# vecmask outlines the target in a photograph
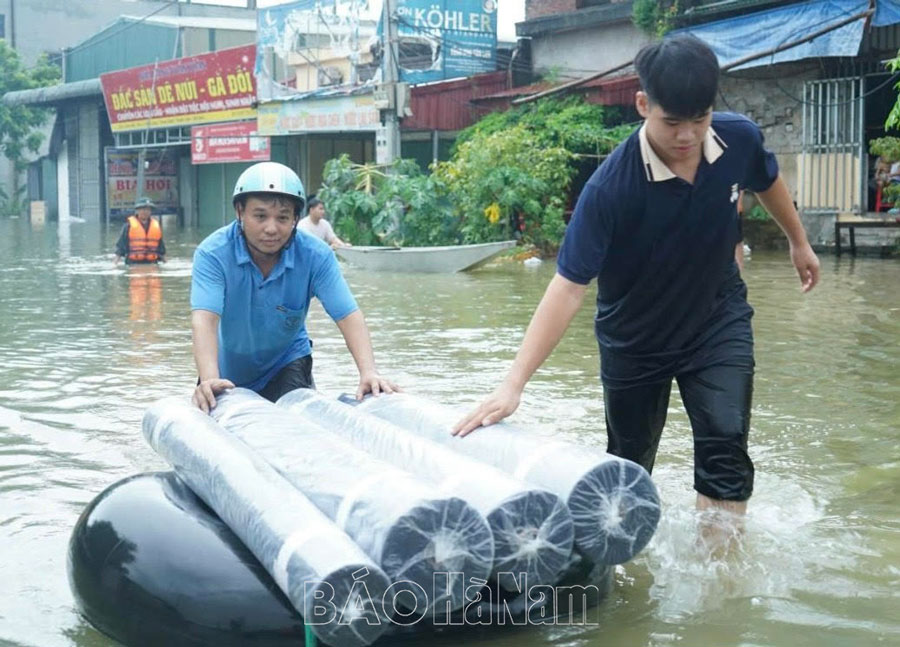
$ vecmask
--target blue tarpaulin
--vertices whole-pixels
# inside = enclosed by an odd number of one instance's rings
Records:
[[[803,38],[865,11],[869,5],[868,0],[819,0],[810,2],[790,5],[673,31],[671,34],[690,33],[707,43],[717,55],[720,65],[726,65],[756,52],[763,52]],[[858,54],[866,19],[859,19],[797,46],[747,63],[734,69],[743,69],[819,57],[853,57]],[[872,25],[883,26],[900,22],[900,0],[878,0]]]
[[[880,27],[900,23],[900,0],[878,0],[876,3],[876,12],[872,21],[873,26]]]

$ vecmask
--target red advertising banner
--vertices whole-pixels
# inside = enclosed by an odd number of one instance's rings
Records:
[[[266,161],[270,159],[270,137],[257,135],[257,125],[255,121],[230,123],[191,127],[191,155],[193,164],[257,161]]]
[[[102,74],[100,78],[112,132],[254,118],[257,112],[253,106],[256,96],[254,69],[256,45],[249,45],[201,55],[168,61]]]

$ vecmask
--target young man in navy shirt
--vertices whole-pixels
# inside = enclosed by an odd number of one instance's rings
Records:
[[[598,279],[595,331],[600,350],[609,452],[633,460],[651,471],[665,420],[673,377],[677,382],[694,431],[694,480],[698,509],[719,508],[742,514],[752,491],[754,470],[747,449],[754,363],[750,305],[733,255],[739,230],[736,207],[740,189],[751,189],[785,232],[790,244],[790,257],[805,293],[817,284],[820,269],[773,155],[764,148],[760,129],[743,115],[713,113],[720,71],[714,53],[696,37],[680,36],[645,46],[634,61],[643,88],[636,96],[636,108],[645,121],[642,127],[615,150],[590,179],[579,198],[558,259],[558,269],[535,312],[515,360],[503,382],[488,399],[456,425],[454,433],[461,436],[505,418],[517,408],[525,384],[557,344],[582,303],[589,281]]]
[[[396,387],[376,370],[369,332],[364,319],[342,275],[331,248],[321,240],[296,230],[305,199],[302,183],[292,170],[276,162],[262,162],[249,167],[237,180],[232,196],[237,219],[209,236],[197,248],[193,261],[191,294],[193,349],[199,377],[192,400],[205,413],[215,406],[216,395],[233,386],[246,387],[273,401],[288,391],[301,387],[313,388],[311,344],[305,322],[311,298],[318,298],[341,332],[359,370],[358,399],[366,393],[392,392]]]

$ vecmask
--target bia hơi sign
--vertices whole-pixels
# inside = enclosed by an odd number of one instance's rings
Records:
[[[173,60],[102,74],[100,78],[112,132],[254,118],[256,113],[253,103],[256,99],[256,88],[253,70],[256,54],[256,45],[248,45],[197,56]]]
[[[193,164],[257,161],[266,161],[270,159],[270,137],[258,136],[257,122],[253,121],[245,122],[208,125],[191,127],[191,156]]]
[[[137,191],[139,151],[134,149],[124,149],[106,148],[106,157],[107,209],[110,217],[126,217],[134,212],[134,205],[137,198],[148,197],[155,203],[154,214],[176,213],[179,205],[177,174],[177,158],[171,152],[159,149],[148,149],[145,155],[145,165],[142,191]]]

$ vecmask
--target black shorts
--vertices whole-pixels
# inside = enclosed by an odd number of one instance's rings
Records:
[[[293,361],[280,370],[259,392],[261,396],[273,402],[277,401],[282,395],[298,388],[307,388],[316,389],[312,373],[313,360],[311,354]]]
[[[694,442],[694,487],[696,491],[713,499],[735,501],[744,501],[750,497],[753,489],[754,467],[747,451],[753,384],[753,365],[739,362],[734,365],[717,365],[675,376],[691,423]],[[652,471],[659,442],[666,417],[672,378],[655,383],[623,388],[604,387],[604,394],[609,453],[629,459]]]

